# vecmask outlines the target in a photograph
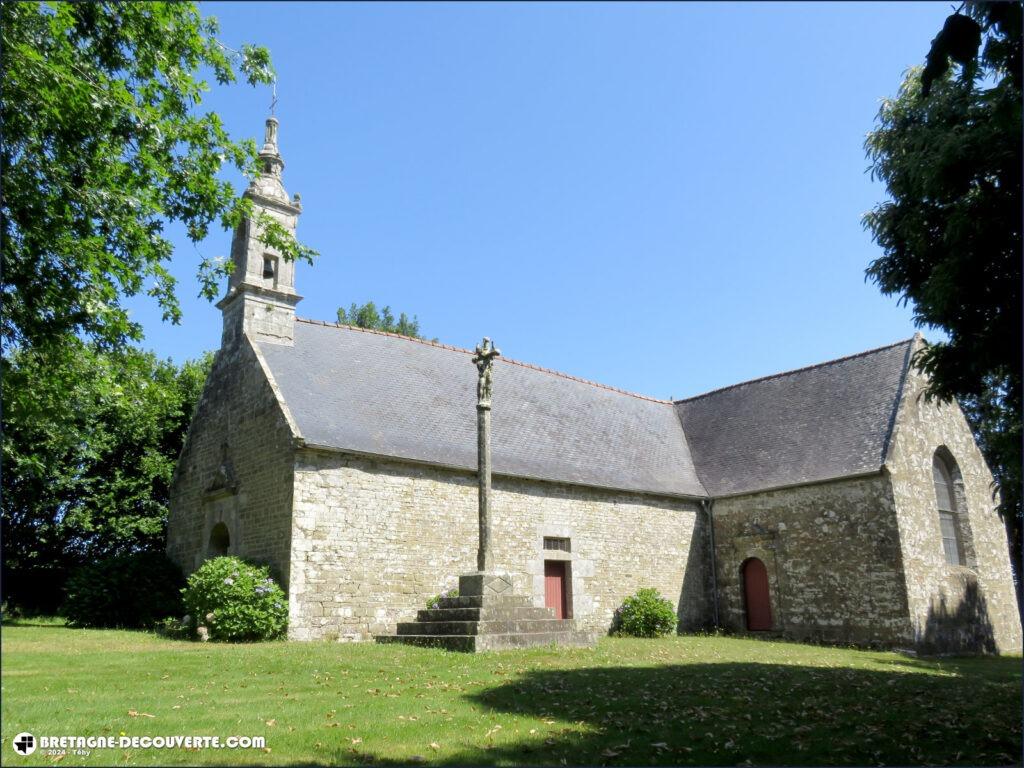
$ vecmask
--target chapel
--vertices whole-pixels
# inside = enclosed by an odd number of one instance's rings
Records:
[[[926,381],[910,362],[924,341],[917,336],[894,344],[676,401],[645,397],[503,357],[495,359],[491,436],[493,477],[493,555],[496,568],[512,576],[526,601],[590,632],[607,632],[622,601],[642,587],[654,587],[674,604],[680,631],[713,628],[809,640],[943,652],[1019,652],[1022,638],[1005,530],[996,510],[992,477],[960,408],[924,399]],[[229,553],[269,565],[289,597],[289,636],[294,639],[364,640],[391,633],[475,566],[477,551],[477,486],[476,373],[470,349],[296,317],[295,265],[259,240],[255,221],[245,221],[234,232],[231,254],[234,266],[224,298],[222,342],[193,418],[172,484],[167,552],[188,574],[208,558]],[[276,119],[269,118],[259,174],[243,194],[294,234],[303,206],[284,191]]]

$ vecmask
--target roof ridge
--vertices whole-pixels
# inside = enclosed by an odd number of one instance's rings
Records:
[[[687,398],[678,399],[672,402],[676,404],[688,402],[706,397],[732,389],[747,385],[784,377],[811,370],[833,365],[876,353],[899,346],[912,343],[920,335],[915,333],[915,336],[886,345],[823,362],[760,377],[729,385]]]
[[[673,401],[656,398],[636,393],[590,380],[574,376],[570,374],[502,356],[499,361],[538,371],[605,390],[647,401],[661,404],[672,405]],[[474,355],[474,351],[459,347],[430,340],[403,335],[375,329],[368,329],[353,325],[296,317],[296,321],[319,326],[349,330],[406,340],[433,347]]]

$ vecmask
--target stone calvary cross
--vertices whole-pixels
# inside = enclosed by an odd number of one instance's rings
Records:
[[[377,642],[396,642],[466,651],[478,651],[552,645],[591,645],[597,637],[593,632],[576,630],[572,618],[557,618],[554,608],[536,606],[529,594],[515,595],[512,573],[495,571],[491,540],[490,498],[491,480],[490,421],[494,358],[501,356],[499,351],[486,336],[476,348],[472,359],[478,370],[477,403],[478,424],[479,544],[476,572],[459,575],[458,595],[441,597],[434,606],[417,611],[417,620],[397,622],[396,635],[380,635]]]
[[[490,545],[490,501],[491,479],[490,422],[494,358],[500,356],[500,351],[494,346],[489,338],[484,337],[482,343],[476,346],[473,360],[478,370],[477,402],[478,424],[478,484],[479,544],[477,562],[478,573],[490,573],[493,565],[493,556]]]

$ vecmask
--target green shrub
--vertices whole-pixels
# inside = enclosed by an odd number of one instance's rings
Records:
[[[615,628],[619,634],[641,637],[660,637],[674,632],[677,626],[677,617],[670,601],[662,597],[655,588],[642,588],[634,595],[626,599],[616,613]]]
[[[236,557],[219,557],[207,561],[189,577],[183,595],[190,626],[196,628],[205,627],[212,641],[251,641],[271,639],[281,636],[287,628],[287,597],[269,575],[268,567],[249,564]]]
[[[155,628],[158,634],[173,639],[191,639],[194,633],[194,626],[191,622],[190,617],[188,622],[175,617],[168,617],[157,623]]]
[[[459,597],[459,592],[457,588],[452,588],[432,597],[427,600],[426,605],[426,609],[435,609],[439,607],[441,599],[446,598]]]
[[[81,567],[72,574],[67,583],[66,596],[61,611],[72,627],[152,628],[159,621],[168,616],[180,614],[182,607],[180,592],[183,581],[181,571],[163,553],[141,552],[108,558]]]

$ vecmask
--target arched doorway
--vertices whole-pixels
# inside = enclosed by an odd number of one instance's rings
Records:
[[[772,621],[767,570],[765,564],[759,558],[750,558],[743,563],[742,570],[747,629],[751,631],[766,631],[772,629]]]
[[[213,528],[211,532],[208,547],[208,557],[214,557],[223,556],[227,554],[230,544],[230,535],[227,527],[223,522],[219,522]]]

